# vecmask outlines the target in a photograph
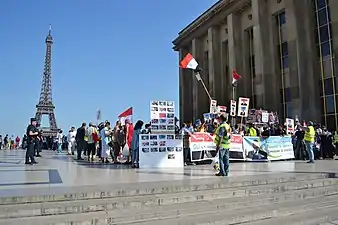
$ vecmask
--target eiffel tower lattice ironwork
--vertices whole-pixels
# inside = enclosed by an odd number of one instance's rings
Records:
[[[52,54],[52,49],[53,39],[51,33],[51,27],[50,25],[48,34],[45,40],[46,46],[46,51],[44,69],[42,80],[42,84],[41,89],[39,101],[36,107],[36,113],[35,117],[38,123],[41,124],[42,116],[47,115],[49,119],[49,127],[42,127],[44,137],[45,136],[50,135],[55,135],[58,131],[58,129],[55,117],[55,107],[52,102],[52,76],[51,72]]]

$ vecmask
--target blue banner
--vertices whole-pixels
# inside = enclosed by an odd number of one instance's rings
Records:
[[[249,161],[260,161],[275,160],[292,159],[294,158],[294,154],[292,140],[290,136],[272,136],[267,138],[255,137],[245,136],[243,140],[243,147],[246,158]]]

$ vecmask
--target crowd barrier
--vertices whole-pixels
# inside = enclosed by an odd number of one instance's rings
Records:
[[[230,160],[235,161],[270,161],[277,160],[294,159],[294,154],[292,141],[290,136],[273,136],[266,138],[255,137],[236,135],[231,135],[229,156],[230,154]],[[211,160],[215,157],[216,153],[216,147],[213,141],[213,136],[208,133],[195,133],[190,136],[189,140],[190,146],[190,156],[192,162]]]

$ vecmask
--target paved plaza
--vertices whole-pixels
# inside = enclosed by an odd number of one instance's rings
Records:
[[[32,190],[45,192],[49,190],[68,189],[75,189],[79,186],[83,187],[90,186],[108,186],[155,182],[188,181],[204,180],[209,179],[211,180],[220,179],[214,176],[215,172],[210,165],[205,165],[189,166],[182,169],[131,169],[129,165],[117,164],[104,164],[97,162],[77,161],[71,156],[64,154],[57,155],[54,151],[44,150],[42,154],[43,158],[37,158],[39,164],[35,165],[24,165],[25,150],[7,150],[5,151],[0,151],[0,172],[1,176],[0,183],[0,192],[4,195],[13,194],[17,195],[21,193],[31,192]],[[241,177],[254,176],[265,174],[292,173],[321,173],[332,172],[334,173],[338,171],[338,161],[334,160],[319,161],[315,164],[307,164],[302,161],[285,161],[266,163],[235,162],[231,164],[230,178],[223,179],[237,179]]]
[[[273,224],[280,225],[321,224],[328,221],[332,222],[338,219],[336,214],[338,207],[338,161],[334,160],[317,161],[316,164],[308,164],[303,161],[283,161],[266,163],[232,162],[230,177],[215,177],[214,172],[210,165],[189,166],[181,169],[131,169],[129,165],[102,164],[97,162],[77,161],[65,154],[58,155],[52,151],[42,151],[43,158],[38,158],[39,164],[35,165],[24,165],[25,150],[8,150],[0,152],[0,225],[14,225],[23,223],[27,225],[86,225],[90,224],[103,225],[124,225],[128,224],[157,225],[247,224],[268,225]]]

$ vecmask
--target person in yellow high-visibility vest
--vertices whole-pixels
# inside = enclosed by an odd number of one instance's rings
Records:
[[[215,132],[215,137],[214,142],[216,145],[216,152],[218,152],[219,156],[219,173],[215,174],[217,176],[228,176],[229,172],[229,160],[230,140],[230,127],[227,123],[226,121],[227,121],[226,117],[223,115],[218,116],[219,124],[220,124],[217,128]]]
[[[311,121],[309,121],[307,125],[308,126],[303,126],[298,123],[297,125],[303,130],[305,131],[304,140],[306,146],[307,152],[308,150],[309,159],[308,163],[313,163],[315,162],[314,157],[313,147],[315,140],[315,130],[313,126],[313,122]]]
[[[249,124],[249,127],[247,136],[257,137],[255,136],[257,136],[257,132],[255,128],[254,129],[253,124]]]

